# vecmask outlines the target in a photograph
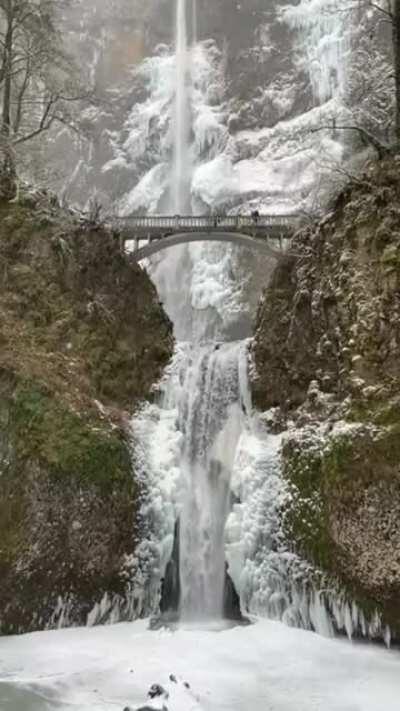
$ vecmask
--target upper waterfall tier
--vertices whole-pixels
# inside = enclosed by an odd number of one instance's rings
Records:
[[[191,59],[188,47],[187,0],[177,0],[175,44],[176,70],[175,91],[175,105],[173,121],[173,164],[172,183],[170,187],[171,195],[171,206],[172,214],[185,214],[189,208],[190,174],[189,140],[190,124],[190,100],[191,88],[190,67]]]
[[[346,0],[292,0],[288,2],[257,0],[202,2],[194,13],[192,0],[180,0],[179,12],[175,14],[175,3],[156,0],[133,4],[131,28],[127,19],[122,30],[116,19],[110,22],[99,37],[94,33],[86,39],[93,78],[109,95],[114,111],[91,110],[89,117],[94,139],[82,155],[82,142],[69,146],[67,156],[62,143],[63,192],[80,202],[94,189],[103,205],[117,204],[121,210],[169,211],[189,201],[197,212],[222,209],[250,210],[256,207],[262,212],[283,212],[318,206],[324,198],[325,182],[320,175],[330,176],[337,162],[363,147],[353,132],[311,131],[324,125],[365,122],[379,137],[391,126],[390,88],[380,87],[379,102],[374,88],[389,71],[389,42],[383,40],[381,28],[371,37],[366,16],[355,22]],[[186,110],[178,112],[182,125],[179,131],[181,153],[176,154],[177,134],[175,96]],[[124,66],[119,57],[127,43],[127,36],[131,37]],[[95,0],[88,0],[87,14],[94,13]],[[125,0],[114,3],[128,16]],[[172,201],[171,184],[182,186]],[[185,81],[191,75],[191,97]],[[53,156],[58,143],[52,143]]]

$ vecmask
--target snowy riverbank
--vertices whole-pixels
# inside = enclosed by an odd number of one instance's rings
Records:
[[[108,711],[145,706],[149,688],[157,682],[169,692],[169,700],[159,698],[153,707],[162,708],[163,704],[172,711],[397,711],[400,688],[400,653],[381,648],[324,638],[312,633],[287,627],[279,623],[263,620],[247,627],[236,627],[219,631],[192,629],[149,631],[147,621],[103,627],[65,630],[0,639],[0,711],[66,711],[72,709],[83,711]],[[170,680],[170,674],[176,677],[177,683]]]

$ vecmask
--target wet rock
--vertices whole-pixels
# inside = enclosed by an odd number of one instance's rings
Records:
[[[226,619],[240,621],[242,618],[240,607],[240,599],[233,582],[228,572],[228,566],[226,563],[225,570],[224,599],[224,616]]]
[[[175,617],[179,607],[181,593],[180,588],[179,563],[180,559],[179,544],[179,518],[175,524],[173,548],[171,558],[168,563],[166,568],[165,575],[161,582],[161,590],[160,611],[163,617],[166,615],[169,619],[171,615]]]

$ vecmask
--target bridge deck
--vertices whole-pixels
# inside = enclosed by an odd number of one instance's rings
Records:
[[[133,248],[127,248],[132,257],[138,261],[168,247],[189,242],[206,240],[231,242],[268,251],[269,255],[277,258],[283,254],[287,249],[293,234],[300,227],[300,218],[296,215],[259,215],[181,216],[142,216],[112,217],[112,224],[118,229],[122,247],[125,252],[127,242],[133,243]]]
[[[168,234],[182,232],[242,232],[254,234],[267,231],[271,234],[292,232],[297,227],[298,217],[293,215],[261,215],[256,219],[248,215],[238,215],[236,216],[140,216],[119,217],[112,219],[124,233],[124,240],[132,239],[129,235],[161,236]]]

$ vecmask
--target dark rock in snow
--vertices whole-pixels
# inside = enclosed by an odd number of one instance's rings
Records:
[[[240,599],[233,582],[228,572],[228,566],[226,563],[225,570],[224,599],[224,617],[231,620],[240,621],[242,618],[240,607]]]
[[[173,551],[170,560],[167,565],[164,577],[161,582],[161,590],[160,611],[164,617],[165,614],[178,612],[180,600],[179,553],[179,518],[175,524]]]
[[[151,698],[155,698],[159,696],[163,696],[168,697],[168,692],[161,685],[157,684],[153,684],[150,689],[147,695]]]

